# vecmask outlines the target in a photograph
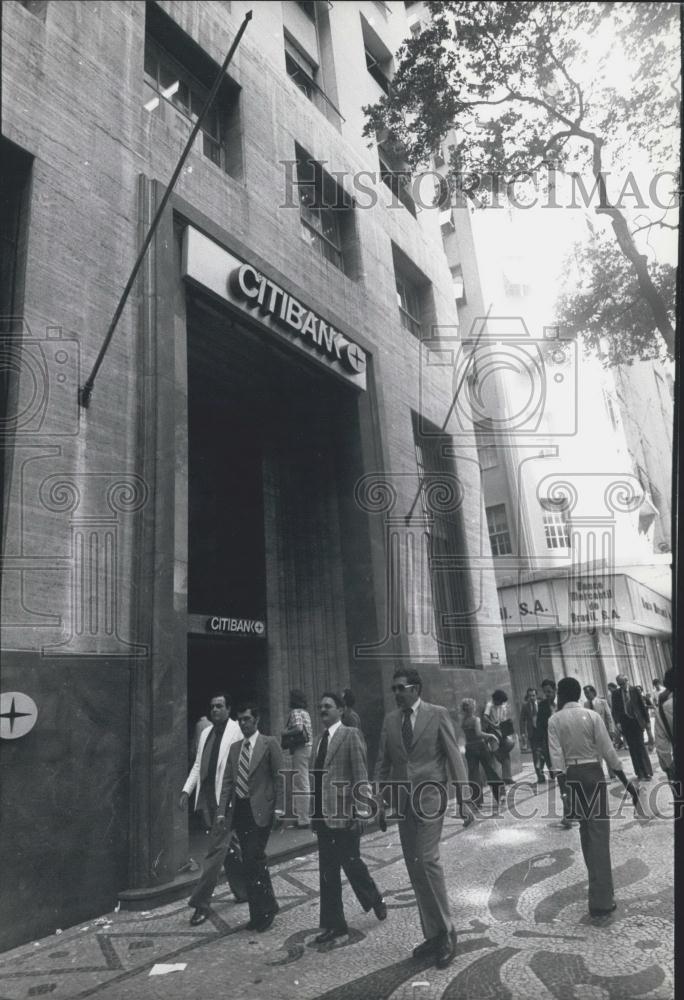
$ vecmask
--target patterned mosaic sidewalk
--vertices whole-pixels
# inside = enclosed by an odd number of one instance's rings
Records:
[[[312,943],[318,928],[318,874],[316,853],[278,865],[271,872],[282,912],[265,935],[246,932],[247,908],[234,904],[225,886],[217,891],[212,922],[191,929],[187,904],[177,903],[149,913],[117,913],[0,955],[0,1000],[46,995],[61,1000],[97,995],[108,1000],[186,1000],[190,997],[248,997],[252,1000],[438,1000],[670,1000],[673,996],[673,832],[671,819],[636,820],[630,807],[621,807],[620,788],[613,785],[611,843],[618,909],[612,918],[591,919],[587,912],[587,884],[577,828],[565,832],[559,825],[558,791],[552,785],[538,795],[523,787],[518,798],[520,814],[546,805],[552,816],[486,818],[464,830],[460,819],[446,819],[442,853],[459,941],[457,958],[444,972],[412,959],[410,950],[421,939],[415,903],[401,855],[396,827],[364,838],[364,856],[388,902],[389,916],[383,924],[362,911],[348,888],[344,900],[351,933],[328,947]],[[186,963],[185,971],[150,977],[151,967],[159,963]]]

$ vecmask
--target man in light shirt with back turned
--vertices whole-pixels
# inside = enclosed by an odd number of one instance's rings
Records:
[[[561,791],[569,794],[570,816],[579,820],[581,846],[589,877],[588,901],[590,914],[595,917],[607,916],[616,909],[610,856],[610,824],[607,796],[607,787],[601,761],[605,760],[628,791],[637,809],[639,805],[638,789],[627,780],[603,720],[595,711],[585,708],[579,703],[581,688],[579,681],[571,677],[565,677],[558,682],[558,711],[549,719],[548,728],[549,751],[553,768],[558,774]]]

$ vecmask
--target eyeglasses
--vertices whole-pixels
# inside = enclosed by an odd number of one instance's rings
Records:
[[[416,684],[393,684],[391,687],[391,691],[394,693],[401,693],[407,690],[407,689],[416,687]]]

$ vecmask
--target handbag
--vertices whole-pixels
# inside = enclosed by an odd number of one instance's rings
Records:
[[[292,728],[284,731],[281,735],[281,745],[282,749],[290,751],[306,745],[308,741],[306,733],[304,729],[298,729]]]

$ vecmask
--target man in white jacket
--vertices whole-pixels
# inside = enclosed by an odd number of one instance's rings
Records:
[[[178,808],[185,809],[190,795],[195,792],[194,809],[202,814],[206,827],[213,828],[218,806],[230,746],[243,737],[237,722],[230,719],[230,697],[221,691],[210,698],[210,714],[211,726],[204,729],[200,735],[196,757],[180,796]],[[206,919],[206,911],[222,862],[225,867],[226,877],[237,901],[246,901],[240,863],[236,859],[234,850],[227,840],[225,857],[220,857],[217,871],[204,865],[200,880],[189,901],[196,911],[191,920],[199,923]]]

